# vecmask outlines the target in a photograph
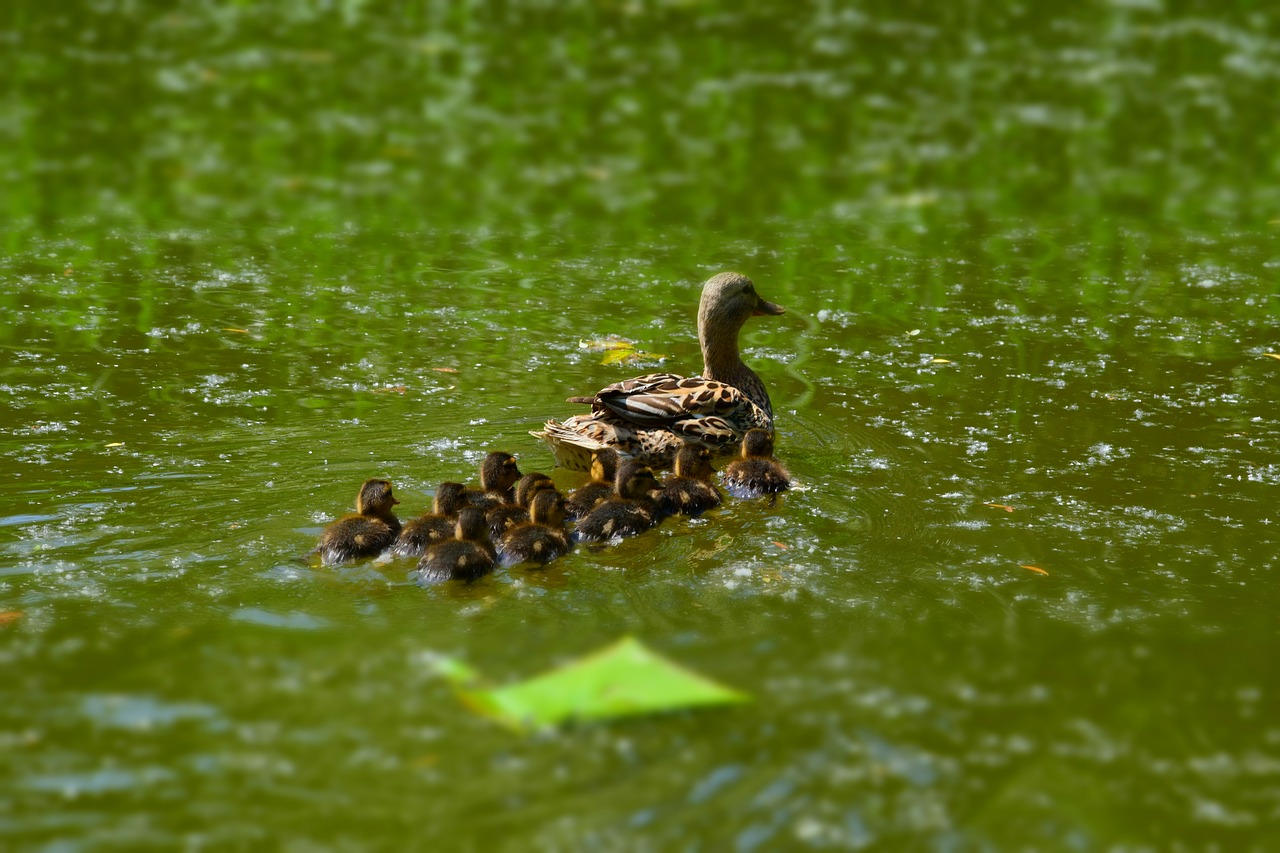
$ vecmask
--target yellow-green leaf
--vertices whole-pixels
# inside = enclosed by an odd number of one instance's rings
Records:
[[[516,684],[490,689],[474,687],[474,673],[462,665],[439,669],[453,683],[463,701],[472,709],[517,731],[553,726],[568,721],[598,721],[698,707],[750,702],[750,696],[722,685],[682,667],[651,651],[635,638],[627,637],[596,653]]]

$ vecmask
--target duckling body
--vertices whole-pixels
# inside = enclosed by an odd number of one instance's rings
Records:
[[[488,538],[484,512],[477,507],[464,507],[459,513],[454,539],[438,543],[430,547],[421,559],[417,567],[418,583],[431,584],[451,580],[474,581],[493,571],[496,564],[496,553]]]
[[[766,389],[759,376],[741,361],[737,335],[750,316],[783,314],[785,309],[758,296],[750,279],[737,273],[721,273],[705,282],[699,306],[698,329],[704,361],[703,375],[685,378],[675,374],[650,374],[610,385],[591,396],[569,398],[569,402],[590,403],[592,412],[562,421],[548,420],[541,431],[530,433],[548,442],[560,466],[587,471],[592,451],[612,446],[622,455],[656,467],[669,467],[682,443],[693,442],[727,453],[749,428],[772,428],[772,406]]]
[[[544,490],[556,491],[555,483],[545,474],[538,472],[531,472],[522,476],[514,488],[514,502],[503,504],[487,512],[487,519],[493,539],[498,542],[511,527],[528,522],[530,518],[529,507],[534,496]]]
[[[603,447],[592,453],[591,472],[592,480],[570,494],[567,503],[567,513],[570,518],[579,519],[585,516],[600,502],[606,500],[615,493],[615,481],[619,459],[617,451],[610,447]]]
[[[404,524],[392,549],[393,555],[399,557],[421,557],[432,544],[454,538],[457,514],[465,503],[463,495],[466,488],[461,484],[452,482],[444,482],[439,485],[433,501],[432,511]]]
[[[710,451],[704,447],[687,445],[678,451],[674,465],[675,476],[667,480],[655,501],[659,510],[664,515],[682,514],[695,517],[712,508],[721,505],[720,493],[710,481],[713,471]]]
[[[369,479],[363,483],[357,497],[357,513],[340,518],[326,527],[313,553],[319,555],[323,565],[332,565],[359,558],[375,556],[393,544],[401,528],[400,522],[391,509],[400,502],[393,495],[391,482],[380,479]]]
[[[508,453],[495,451],[487,455],[481,466],[480,473],[480,489],[466,489],[466,498],[469,503],[487,512],[505,503],[514,502],[513,486],[521,476],[515,457]]]
[[[619,467],[616,480],[615,495],[598,505],[579,522],[575,530],[575,537],[583,541],[604,541],[618,537],[635,536],[656,526],[661,521],[661,516],[649,493],[660,488],[651,468],[641,465],[634,460],[625,460]]]
[[[773,438],[769,432],[758,428],[749,431],[743,439],[741,457],[727,465],[724,470],[725,489],[734,497],[746,499],[757,498],[766,495],[773,495],[791,488],[790,474],[787,469],[773,457]]]
[[[530,521],[513,527],[507,531],[502,539],[501,548],[505,561],[511,564],[530,562],[544,565],[568,552],[573,545],[564,529],[566,513],[565,498],[556,491],[540,491],[535,496],[529,509]]]

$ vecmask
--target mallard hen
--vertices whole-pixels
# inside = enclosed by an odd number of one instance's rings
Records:
[[[687,378],[671,373],[651,374],[615,383],[590,396],[569,398],[570,402],[591,404],[592,412],[562,421],[548,420],[541,431],[530,433],[548,442],[559,465],[576,470],[588,470],[593,450],[613,446],[621,455],[655,467],[669,467],[678,449],[688,441],[726,452],[738,443],[743,433],[754,427],[772,429],[772,408],[767,390],[757,374],[741,361],[737,335],[750,316],[783,314],[785,309],[760,297],[749,277],[727,271],[711,278],[704,284],[698,312],[698,333],[705,365],[701,375]]]

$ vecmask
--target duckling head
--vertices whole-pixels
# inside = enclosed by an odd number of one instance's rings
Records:
[[[464,485],[456,482],[441,482],[438,487],[433,502],[433,512],[437,515],[447,516],[455,514],[466,502]]]
[[[521,477],[515,488],[515,500],[518,505],[528,508],[537,493],[548,490],[556,490],[555,483],[545,474],[538,472],[531,472]]]
[[[512,487],[521,476],[515,457],[508,453],[499,451],[495,451],[488,454],[482,464],[480,474],[481,485],[484,490],[490,492],[503,492]]]
[[[774,446],[772,434],[764,429],[755,428],[750,430],[745,434],[742,445],[742,458],[768,457],[772,455]]]
[[[357,497],[357,512],[362,515],[384,515],[392,512],[392,507],[400,503],[393,494],[391,481],[381,479],[368,479],[362,485]]]
[[[635,500],[648,497],[650,492],[661,488],[652,469],[633,460],[629,459],[620,464],[616,479],[615,488],[618,495],[624,499]]]
[[[697,479],[706,479],[711,477],[713,473],[710,450],[708,448],[692,444],[686,444],[677,452],[674,462],[674,472],[676,476]]]
[[[484,511],[476,507],[467,506],[460,510],[455,529],[455,535],[457,539],[464,541],[482,542],[487,541],[488,533],[488,526]]]
[[[563,528],[566,518],[566,506],[564,496],[553,490],[544,490],[536,493],[530,505],[530,519],[533,523],[558,528]]]
[[[604,447],[593,452],[590,472],[593,481],[614,483],[616,477],[619,460],[616,450],[610,447]]]

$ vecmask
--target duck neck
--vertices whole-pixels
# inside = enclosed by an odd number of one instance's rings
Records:
[[[757,374],[741,360],[738,343],[738,329],[734,329],[732,335],[708,336],[705,322],[700,322],[699,335],[704,362],[703,377],[728,384],[740,390],[772,418],[771,402],[764,385]]]

